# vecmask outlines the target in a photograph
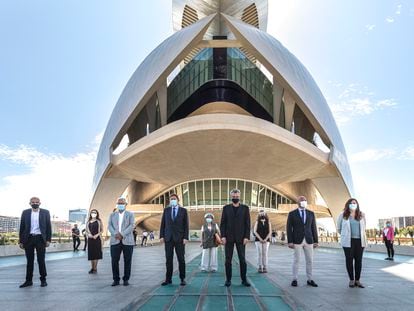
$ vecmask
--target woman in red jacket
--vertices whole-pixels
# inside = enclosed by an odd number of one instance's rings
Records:
[[[394,260],[394,250],[393,246],[394,242],[394,229],[390,221],[388,221],[386,222],[386,226],[383,230],[383,239],[387,249],[388,257],[384,259],[386,260]]]

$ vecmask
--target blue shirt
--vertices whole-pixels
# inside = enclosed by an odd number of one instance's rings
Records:
[[[351,229],[351,238],[361,239],[360,223],[357,219],[356,221],[352,216],[349,216],[350,225]]]

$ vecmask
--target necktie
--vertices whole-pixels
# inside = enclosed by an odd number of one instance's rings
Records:
[[[176,218],[176,209],[174,206],[173,211],[173,220],[177,219]]]
[[[305,225],[304,211],[305,212],[304,210],[300,210],[301,214],[302,221]]]

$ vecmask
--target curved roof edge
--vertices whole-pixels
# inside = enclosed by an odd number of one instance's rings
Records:
[[[288,87],[301,100],[301,104],[310,111],[311,115],[316,119],[316,123],[320,125],[321,129],[325,133],[320,133],[328,137],[334,148],[331,148],[331,160],[337,168],[351,193],[353,192],[353,184],[351,174],[344,145],[332,113],[327,102],[312,76],[303,64],[287,49],[276,39],[269,34],[243,22],[233,17],[221,13],[227,21],[229,26],[234,34],[245,42],[249,44],[251,49],[255,50],[259,60],[266,65],[270,66],[269,69],[284,87]]]
[[[165,40],[150,53],[139,66],[130,78],[121,95],[112,113],[104,134],[98,153],[96,163],[93,184],[93,191],[95,191],[105,171],[109,168],[111,156],[111,146],[116,141],[121,139],[123,135],[123,130],[138,112],[141,101],[152,91],[160,77],[170,72],[178,65],[181,60],[191,49],[195,42],[200,41],[216,14],[213,14],[202,19],[196,23],[177,32]]]

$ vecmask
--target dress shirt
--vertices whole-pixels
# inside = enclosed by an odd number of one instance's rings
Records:
[[[121,213],[119,211],[119,218],[118,222],[119,226],[118,232],[120,232],[121,234],[122,225],[125,211]]]
[[[31,225],[30,234],[32,234],[36,235],[41,234],[39,222],[39,218],[40,210],[39,210],[36,212],[35,213],[32,209],[31,216]]]

